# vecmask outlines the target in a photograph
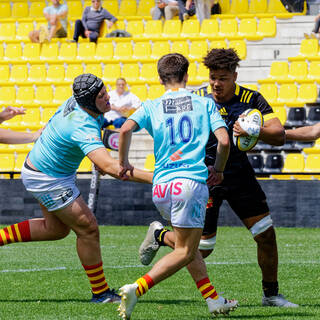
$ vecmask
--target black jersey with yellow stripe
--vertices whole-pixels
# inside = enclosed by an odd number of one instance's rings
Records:
[[[231,144],[230,155],[224,172],[232,171],[246,167],[248,167],[249,163],[246,152],[240,151],[233,143],[233,125],[242,113],[248,109],[259,109],[263,116],[273,112],[272,108],[259,92],[240,86],[236,84],[235,93],[231,100],[225,103],[219,103],[215,102],[218,109],[227,126]],[[216,157],[217,139],[211,131],[206,148],[206,165],[213,165]],[[214,100],[212,94],[208,94],[205,96]]]

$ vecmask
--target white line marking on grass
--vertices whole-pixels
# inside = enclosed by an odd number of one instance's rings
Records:
[[[26,269],[8,270],[0,270],[1,273],[12,273],[29,272],[35,272],[48,271],[52,271],[65,270],[68,268],[64,267],[57,267],[53,268],[42,268]]]

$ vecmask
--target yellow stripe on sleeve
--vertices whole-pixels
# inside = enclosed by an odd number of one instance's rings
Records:
[[[4,244],[7,244],[7,241],[6,236],[4,230],[1,229],[0,231],[0,235]]]
[[[20,232],[18,226],[18,224],[14,224],[14,226],[17,236],[19,242],[22,242],[22,240]]]
[[[12,229],[11,230],[11,226],[10,226],[8,227],[7,227],[10,239],[11,242],[15,242],[15,241]]]

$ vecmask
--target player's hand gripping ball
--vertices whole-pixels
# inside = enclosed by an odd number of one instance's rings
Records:
[[[261,113],[258,109],[247,109],[238,120],[240,127],[249,135],[245,136],[235,136],[233,133],[233,141],[239,150],[244,151],[249,151],[255,146],[258,141],[259,133],[260,135],[260,130],[263,125],[263,117]]]

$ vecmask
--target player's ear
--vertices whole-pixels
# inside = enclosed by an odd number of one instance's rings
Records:
[[[238,74],[237,72],[234,72],[233,78],[234,76],[234,82],[236,82]]]
[[[183,80],[186,84],[188,81],[189,76],[188,73],[186,73],[183,78]]]
[[[159,82],[161,85],[165,85],[164,84],[161,78],[159,76]]]

